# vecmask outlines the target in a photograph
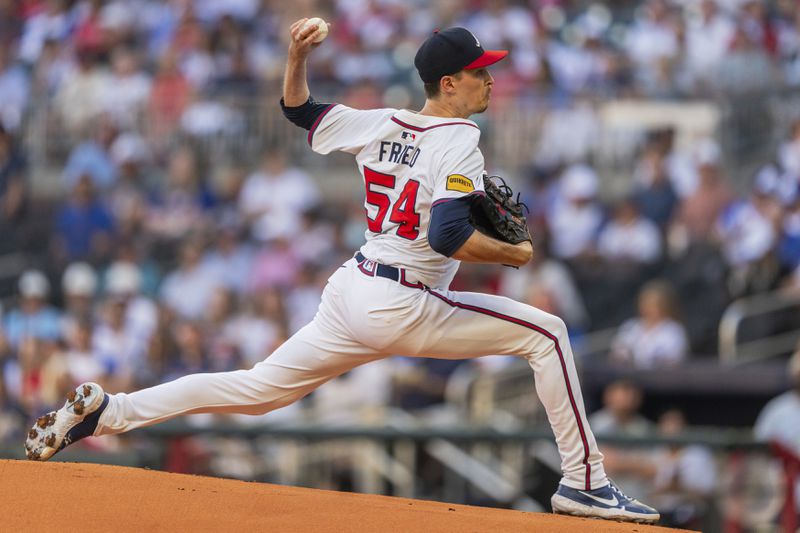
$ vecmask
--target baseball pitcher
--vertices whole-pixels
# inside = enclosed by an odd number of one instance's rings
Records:
[[[46,460],[71,443],[88,436],[121,433],[186,414],[213,412],[262,414],[297,401],[327,381],[355,367],[393,354],[442,358],[471,358],[492,354],[524,357],[533,370],[537,393],[547,413],[560,452],[563,476],[552,501],[554,512],[627,521],[656,522],[659,512],[623,494],[606,476],[598,447],[588,424],[566,327],[562,319],[530,306],[499,296],[447,290],[461,261],[521,266],[530,260],[533,250],[522,211],[505,185],[487,177],[479,145],[480,129],[469,117],[488,109],[494,80],[486,68],[506,57],[507,51],[486,51],[470,31],[455,27],[433,33],[420,47],[414,61],[428,97],[421,111],[389,109],[356,110],[343,105],[318,103],[311,97],[306,79],[306,60],[320,39],[319,27],[302,19],[292,25],[281,105],[287,119],[307,131],[309,147],[322,155],[338,150],[352,154],[363,179],[367,223],[366,244],[330,277],[314,320],[250,370],[186,376],[172,382],[128,394],[107,395],[96,383],[85,383],[69,394],[64,407],[39,418],[27,436],[26,453],[31,460]]]

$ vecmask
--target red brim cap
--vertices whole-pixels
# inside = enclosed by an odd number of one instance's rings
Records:
[[[487,50],[474,61],[464,67],[464,69],[476,69],[489,66],[505,58],[508,54],[508,50]]]

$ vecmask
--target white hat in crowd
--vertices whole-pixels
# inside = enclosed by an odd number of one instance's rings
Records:
[[[697,165],[702,166],[716,166],[721,162],[722,152],[717,142],[710,138],[704,138],[695,145],[694,151],[694,155]]]
[[[120,165],[128,163],[141,163],[146,161],[149,157],[149,150],[143,138],[137,134],[129,133],[125,133],[118,136],[112,144],[110,148],[110,155],[115,164]]]
[[[20,277],[18,283],[19,292],[23,297],[36,298],[45,298],[49,295],[50,286],[49,282],[43,273],[37,270],[26,270]]]
[[[107,273],[106,284],[106,293],[113,295],[127,295],[139,292],[141,284],[141,275],[139,269],[133,264],[127,262],[117,261],[110,266]]]
[[[597,194],[599,186],[599,178],[592,168],[583,164],[577,164],[569,167],[562,176],[561,183],[561,190],[565,197],[571,200],[575,200],[588,199],[592,198]]]
[[[88,264],[84,262],[77,262],[69,265],[65,270],[62,277],[62,288],[65,293],[71,295],[90,297],[94,296],[97,286],[97,276],[93,268]]]

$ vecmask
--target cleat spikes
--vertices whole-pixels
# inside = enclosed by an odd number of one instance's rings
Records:
[[[82,400],[79,401],[73,405],[73,410],[76,415],[82,415],[84,411],[85,407],[84,401]]]
[[[33,428],[31,428],[28,433],[28,438],[30,439],[34,439],[38,437],[38,432]]]
[[[56,440],[56,438],[54,434],[49,434],[45,439],[45,445],[51,448],[55,446]]]
[[[71,403],[74,402],[77,396],[76,392],[75,390],[71,390],[67,395],[67,401]]]
[[[49,414],[40,416],[37,420],[36,424],[39,428],[43,429],[52,425],[55,421],[55,413],[51,413]]]
[[[91,387],[90,386],[85,384],[82,388],[84,397],[87,397],[91,395],[92,391]]]

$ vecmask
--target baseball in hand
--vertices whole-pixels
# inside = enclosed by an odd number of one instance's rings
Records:
[[[322,19],[318,17],[314,17],[307,20],[304,24],[301,31],[303,31],[312,26],[317,25],[319,30],[317,30],[318,36],[314,39],[314,43],[318,43],[325,39],[328,34],[328,26],[326,22]]]

